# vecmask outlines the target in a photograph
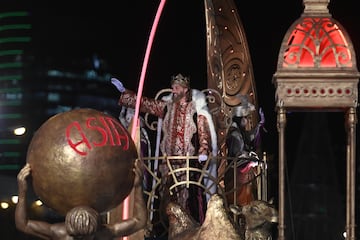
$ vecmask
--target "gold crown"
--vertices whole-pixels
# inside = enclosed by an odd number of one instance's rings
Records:
[[[179,73],[179,74],[175,75],[177,76],[172,76],[171,79],[171,85],[176,84],[178,84],[185,87],[189,88],[190,84],[190,80],[189,77],[186,77]]]

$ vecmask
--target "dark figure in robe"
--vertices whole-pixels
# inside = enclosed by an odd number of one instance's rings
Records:
[[[258,154],[257,154],[259,145],[260,131],[264,124],[264,115],[261,108],[259,109],[260,121],[253,129],[249,129],[249,117],[251,112],[255,110],[254,106],[243,98],[242,104],[240,106],[234,107],[233,111],[232,124],[229,129],[226,137],[227,155],[229,158],[228,164],[232,164],[232,160],[235,159],[236,173],[236,202],[234,202],[233,193],[227,195],[228,202],[231,203],[242,206],[247,204],[256,199],[257,193],[255,178],[256,173],[253,167],[258,165],[259,159]],[[226,173],[225,180],[225,186],[227,192],[234,187],[234,171],[232,167],[231,170]]]

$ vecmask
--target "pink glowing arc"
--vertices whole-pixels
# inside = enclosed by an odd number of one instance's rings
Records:
[[[155,34],[160,17],[165,4],[166,0],[161,0],[154,20],[150,34],[144,59],[141,73],[139,85],[137,95],[135,110],[135,113],[133,119],[133,123],[131,134],[132,139],[135,140],[136,138],[136,130],[139,125],[139,111],[143,88],[144,81],[147,68],[151,49]],[[122,219],[126,219],[129,218],[129,197],[128,197],[124,200],[123,205],[123,212]]]

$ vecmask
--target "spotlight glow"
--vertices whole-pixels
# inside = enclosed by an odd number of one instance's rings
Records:
[[[43,204],[41,200],[36,200],[35,203],[36,206],[42,206]]]
[[[26,130],[26,128],[24,127],[19,127],[15,129],[14,130],[14,134],[18,136],[25,134]]]
[[[1,202],[0,205],[2,209],[6,209],[9,208],[9,204],[6,202]]]
[[[15,195],[11,197],[11,201],[15,204],[19,203],[18,202],[18,197],[19,196]]]

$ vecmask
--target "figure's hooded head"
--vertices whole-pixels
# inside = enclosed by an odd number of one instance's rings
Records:
[[[234,107],[233,108],[232,113],[233,111],[233,117],[245,117],[250,115],[251,113],[251,112],[255,111],[255,106],[251,103],[249,101],[247,96],[245,95],[239,95],[236,97],[239,97],[241,101],[239,105]]]

